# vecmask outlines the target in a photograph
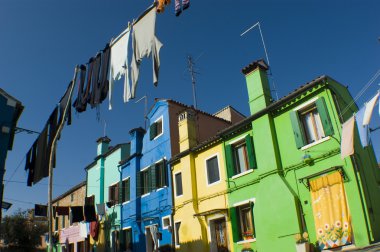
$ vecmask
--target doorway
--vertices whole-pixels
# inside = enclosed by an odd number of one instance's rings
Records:
[[[221,219],[212,220],[210,221],[211,241],[210,247],[210,251],[215,252],[229,252],[228,245],[227,231],[225,218],[219,218]]]

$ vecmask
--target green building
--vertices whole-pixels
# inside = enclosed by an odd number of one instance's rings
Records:
[[[380,240],[380,201],[375,198],[380,196],[380,175],[372,145],[362,149],[356,128],[355,132],[355,154],[342,160],[340,154],[342,124],[354,114],[358,109],[346,87],[327,76],[322,76],[302,86],[274,103],[271,95],[266,72],[269,68],[262,59],[250,64],[242,70],[246,78],[251,116],[218,134],[224,139],[224,143],[227,172],[229,214],[233,231],[233,251],[296,251],[296,235],[308,232],[308,241],[320,250],[337,247],[361,247]]]

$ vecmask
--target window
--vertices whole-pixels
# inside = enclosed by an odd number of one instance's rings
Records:
[[[120,248],[118,247],[120,247],[119,240],[119,232],[120,231],[116,230],[112,232],[112,251],[114,252],[118,252]]]
[[[117,182],[116,184],[109,186],[109,194],[108,201],[109,201],[111,206],[112,206],[118,203],[119,199],[119,187]]]
[[[151,123],[150,130],[150,140],[152,140],[163,134],[163,117],[161,116],[160,118],[156,120],[152,125]]]
[[[176,195],[177,197],[183,195],[182,180],[182,175],[180,171],[179,173],[175,174],[175,183],[176,189],[175,187]]]
[[[215,156],[207,160],[206,161],[207,177],[207,181],[209,185],[219,181],[220,179],[219,169],[218,162],[218,156]]]
[[[149,180],[149,169],[147,169],[145,170],[140,172],[141,176],[141,189],[142,195],[146,194],[150,192],[149,183],[150,185]]]
[[[122,240],[123,242],[121,243],[122,249],[122,251],[132,251],[133,249],[132,233],[132,229],[130,228],[128,229],[124,229],[122,232]]]
[[[182,222],[176,222],[175,225],[175,246],[178,247],[180,246],[180,241],[179,243],[180,238],[179,235],[179,231],[181,223]]]
[[[171,225],[171,220],[170,216],[166,216],[162,218],[162,229],[168,229]]]
[[[304,146],[318,141],[325,137],[333,134],[333,129],[329,115],[327,109],[326,104],[323,97],[312,100],[301,106],[302,107],[290,112],[291,122],[296,143],[298,149]]]
[[[237,213],[237,218],[240,229],[239,230],[239,236],[240,240],[242,240],[253,239],[255,234],[253,221],[252,208],[251,203],[236,207]]]
[[[122,181],[122,202],[126,202],[130,201],[130,179],[128,178]]]
[[[65,217],[63,214],[61,221],[61,227],[62,229],[65,228]]]
[[[74,200],[74,194],[72,192],[71,197],[71,202],[75,201]]]
[[[254,147],[252,138],[249,134],[242,139],[229,145],[226,145],[226,153],[227,169],[230,176],[238,175],[247,171],[251,169],[257,169],[255,154],[254,153]]]
[[[167,186],[167,179],[165,166],[165,162],[164,161],[160,161],[162,162],[157,163],[154,168],[155,170],[155,187],[157,188],[161,188],[165,186]]]
[[[58,216],[56,216],[55,219],[55,229],[53,230],[58,231],[59,227],[58,226]]]

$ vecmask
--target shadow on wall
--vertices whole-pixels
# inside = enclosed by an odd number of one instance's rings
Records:
[[[203,240],[194,240],[186,242],[181,242],[179,247],[174,250],[177,251],[193,251],[197,252],[206,251],[211,251],[210,248],[210,244],[207,242]],[[225,250],[214,250],[217,251],[230,252],[227,249]],[[169,251],[168,249],[167,251]]]

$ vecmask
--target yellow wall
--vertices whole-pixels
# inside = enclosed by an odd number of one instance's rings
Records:
[[[178,251],[210,251],[211,234],[210,233],[210,220],[218,218],[225,218],[227,227],[228,240],[232,242],[231,224],[226,210],[209,215],[194,217],[194,214],[203,213],[217,209],[227,209],[227,189],[225,164],[222,144],[218,144],[208,148],[181,158],[179,162],[173,164],[173,182],[175,185],[175,174],[181,171],[182,177],[183,195],[178,197],[174,196],[175,213],[174,214],[174,222],[180,221],[181,225],[179,230],[180,244]],[[218,162],[220,181],[208,186],[206,166],[206,160],[216,155],[218,156]]]

